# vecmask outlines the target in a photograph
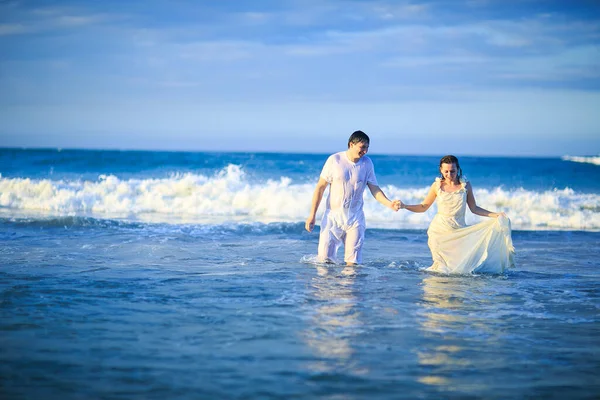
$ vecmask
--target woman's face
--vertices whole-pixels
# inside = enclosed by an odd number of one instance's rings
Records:
[[[440,168],[440,171],[445,180],[453,182],[456,180],[458,171],[457,170],[456,164],[452,163],[452,164],[443,163]]]

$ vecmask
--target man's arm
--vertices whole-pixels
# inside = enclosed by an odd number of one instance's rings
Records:
[[[326,189],[329,184],[326,180],[320,177],[315,189],[312,199],[311,205],[311,209],[308,217],[305,223],[305,228],[308,232],[312,232],[315,224],[316,214],[324,193]]]
[[[370,191],[374,198],[383,205],[390,208],[396,212],[400,208],[401,202],[398,200],[390,201],[378,185],[367,183]]]

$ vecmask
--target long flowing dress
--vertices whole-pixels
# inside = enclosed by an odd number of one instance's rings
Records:
[[[454,274],[486,273],[497,274],[503,273],[508,267],[514,267],[514,248],[512,242],[510,221],[507,217],[490,218],[475,225],[467,226],[465,222],[465,214],[467,203],[467,195],[466,182],[462,182],[462,187],[456,192],[445,192],[441,187],[441,181],[439,177],[436,181],[437,189],[437,202],[438,212],[434,217],[428,229],[428,244],[432,254],[433,264],[427,270],[441,273]]]

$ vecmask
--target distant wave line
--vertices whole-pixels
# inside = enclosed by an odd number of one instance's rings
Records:
[[[600,165],[600,156],[572,156],[566,155],[561,157],[562,160],[583,163],[590,163],[596,165]]]

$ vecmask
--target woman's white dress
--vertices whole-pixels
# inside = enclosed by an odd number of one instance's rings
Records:
[[[512,242],[510,221],[507,217],[490,218],[475,225],[467,226],[465,222],[465,214],[467,203],[467,195],[466,182],[462,183],[461,189],[455,192],[444,192],[441,187],[441,181],[438,177],[436,181],[437,189],[437,204],[438,212],[434,217],[428,229],[428,244],[432,254],[433,265],[426,270],[451,274],[488,273],[497,274],[503,273],[507,268],[514,266],[514,248]]]

